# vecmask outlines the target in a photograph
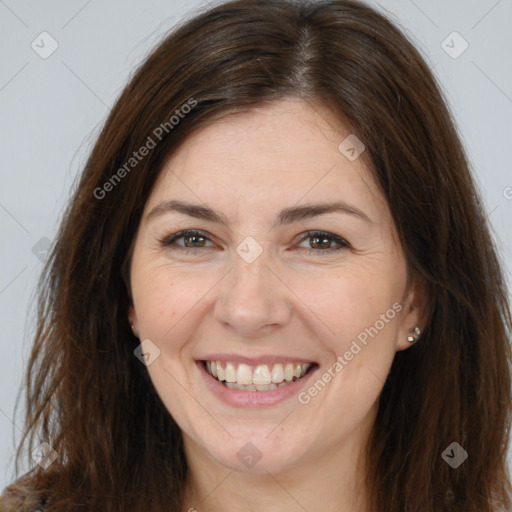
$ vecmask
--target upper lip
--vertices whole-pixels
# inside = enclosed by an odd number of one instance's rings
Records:
[[[292,363],[308,363],[315,364],[314,360],[306,358],[295,357],[287,355],[263,355],[255,357],[249,357],[245,355],[220,353],[213,354],[209,354],[199,358],[196,360],[203,361],[225,361],[243,363],[251,366],[255,366],[265,364]]]
[[[209,354],[198,359],[198,361],[223,361],[225,362],[230,361],[234,363],[242,363],[251,366],[257,366],[261,364],[296,363],[309,363],[314,364],[314,360],[301,357],[286,356],[278,355],[263,355],[255,357],[249,357],[238,354]]]

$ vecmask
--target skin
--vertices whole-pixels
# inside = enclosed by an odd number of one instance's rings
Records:
[[[411,327],[423,325],[423,298],[419,286],[408,283],[405,259],[385,200],[362,157],[350,162],[337,147],[351,133],[325,106],[287,98],[248,112],[231,114],[191,135],[165,164],[146,205],[136,237],[131,269],[133,303],[128,316],[139,339],[150,339],[161,352],[147,368],[159,396],[183,432],[186,455],[190,469],[185,486],[185,511],[193,507],[201,512],[226,510],[271,511],[365,511],[364,464],[362,457],[375,417],[378,399],[396,352],[411,346],[406,340]],[[366,327],[373,326],[396,302],[402,308],[334,378],[304,406],[295,396],[274,407],[241,408],[226,404],[207,389],[195,361],[214,351],[252,356],[284,354],[318,363],[318,377],[325,373]],[[275,215],[285,207],[340,200],[362,210],[371,221],[344,213],[330,213],[272,228]],[[154,207],[170,198],[208,206],[225,214],[228,227],[174,212],[147,217]],[[313,237],[301,238],[307,230],[320,230],[342,237],[351,247],[322,254],[318,248],[339,247],[335,240],[323,246]],[[211,240],[178,239],[173,247],[162,247],[158,240],[186,228],[205,231]],[[264,252],[250,264],[236,253],[236,248],[248,235],[257,240]],[[245,467],[236,454],[248,441],[257,447],[262,457],[253,467]],[[192,241],[193,248],[184,253],[181,248]]]

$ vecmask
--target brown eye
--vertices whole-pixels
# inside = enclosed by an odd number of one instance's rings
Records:
[[[309,240],[309,248],[304,247],[304,249],[308,249],[312,252],[321,253],[330,253],[351,247],[345,240],[338,236],[331,233],[318,231],[309,231],[302,236],[301,241],[302,242]],[[332,247],[333,243],[337,244],[337,247]]]
[[[173,249],[183,250],[208,248],[205,244],[209,241],[211,242],[210,238],[203,232],[194,230],[185,230],[166,237],[160,241],[161,246],[170,247]],[[184,243],[176,243],[177,241],[183,239]]]

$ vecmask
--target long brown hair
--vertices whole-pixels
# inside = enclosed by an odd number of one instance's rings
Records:
[[[132,353],[139,343],[129,328],[126,312],[131,299],[122,273],[143,208],[164,161],[192,132],[232,111],[242,111],[289,96],[323,103],[343,119],[366,145],[365,157],[388,202],[411,274],[423,281],[428,297],[429,319],[420,342],[397,354],[379,400],[379,409],[367,451],[368,473],[366,482],[373,512],[488,512],[511,508],[511,487],[505,466],[511,410],[510,337],[512,321],[503,277],[477,191],[450,114],[430,69],[404,35],[381,14],[359,2],[348,0],[309,2],[277,0],[240,0],[222,4],[192,18],[173,31],[141,65],[114,106],[90,156],[65,214],[41,283],[36,335],[27,372],[27,432],[18,451],[18,458],[42,441],[48,442],[59,456],[47,470],[36,466],[17,483],[47,500],[47,511],[100,510],[107,512],[132,510],[180,511],[183,483],[187,470],[180,430],[156,394],[144,367]],[[441,455],[455,441],[468,453],[468,460],[454,470]],[[150,140],[155,143],[144,157],[129,160]]]

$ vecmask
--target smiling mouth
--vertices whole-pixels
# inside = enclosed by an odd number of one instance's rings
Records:
[[[317,364],[313,363],[277,363],[269,365],[265,364],[253,366],[242,363],[218,361],[202,361],[203,365],[211,376],[226,387],[233,390],[252,391],[270,391],[290,384],[304,377]]]

